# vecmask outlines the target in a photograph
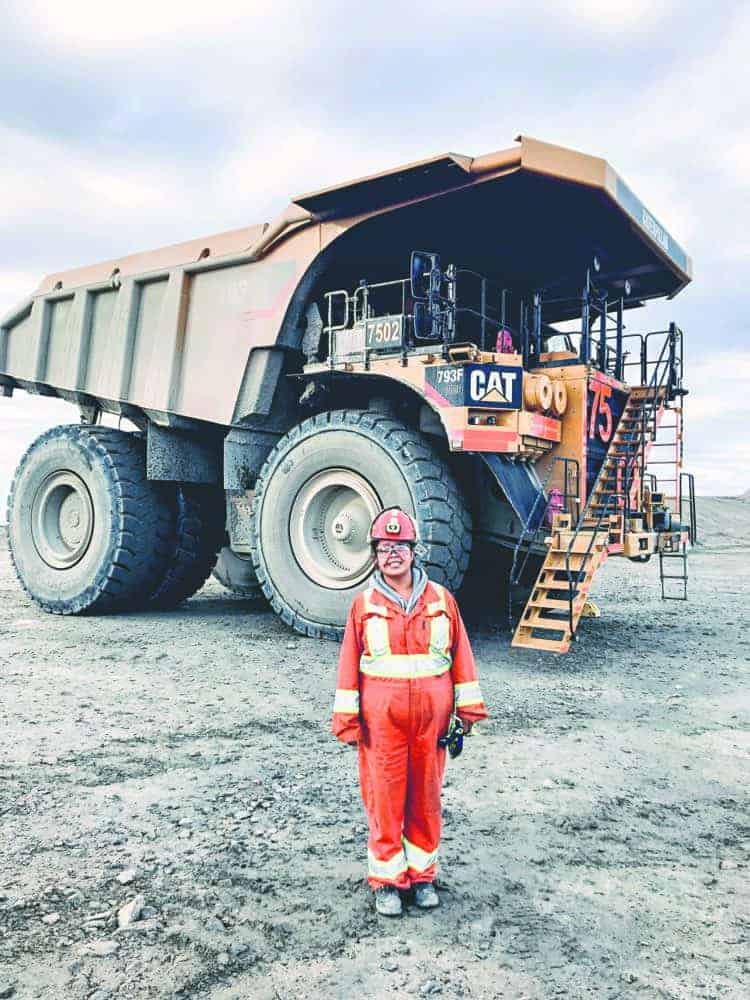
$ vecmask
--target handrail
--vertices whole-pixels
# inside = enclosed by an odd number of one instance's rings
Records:
[[[610,493],[604,507],[599,513],[596,525],[591,532],[591,538],[585,552],[579,553],[572,550],[583,527],[585,512],[580,519],[566,550],[566,572],[568,581],[569,625],[571,636],[575,635],[573,606],[573,579],[571,573],[570,559],[571,555],[583,555],[583,564],[590,554],[595,540],[601,528],[601,524],[605,515],[609,516],[610,502],[614,499],[625,501],[625,495],[621,493]],[[577,570],[575,585],[577,587],[583,575],[584,564]]]
[[[655,439],[657,428],[657,416],[660,391],[666,387],[668,398],[677,386],[677,380],[675,376],[677,327],[671,324],[660,353],[655,362],[651,362],[654,366],[650,382],[647,386],[642,386],[645,390],[641,412],[640,431],[639,435],[628,440],[625,453],[622,457],[625,461],[626,475],[630,475],[637,455],[640,450],[640,475],[642,480],[645,473],[645,455],[647,424],[653,422],[652,434]],[[581,519],[586,517],[589,508],[588,502]],[[644,345],[652,334],[647,334],[644,339]],[[668,354],[665,360],[665,354],[668,350]]]
[[[680,471],[679,476],[679,516],[680,524],[683,524],[683,513],[684,493],[682,483],[683,478],[687,479],[688,488],[689,532],[689,538],[691,545],[695,545],[697,541],[697,514],[695,494],[694,474]]]
[[[518,540],[514,548],[513,558],[509,574],[508,599],[508,623],[512,625],[512,587],[519,582],[529,560],[534,537],[545,524],[552,498],[547,496],[546,490],[558,462],[563,465],[563,480],[564,490],[562,494],[566,510],[572,517],[572,511],[567,511],[568,500],[579,502],[580,494],[580,468],[578,460],[567,457],[556,456],[551,463],[527,517]],[[575,491],[571,493],[568,489],[570,476],[569,467],[574,467]],[[521,566],[517,570],[520,551],[525,542],[527,547]],[[535,519],[541,498],[546,502],[538,520]]]

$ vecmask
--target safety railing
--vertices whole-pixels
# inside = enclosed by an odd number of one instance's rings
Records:
[[[523,526],[518,540],[514,548],[513,557],[509,574],[508,599],[508,624],[513,624],[512,589],[520,583],[527,568],[535,543],[540,542],[540,534],[546,531],[551,525],[551,514],[560,512],[569,513],[574,522],[578,520],[580,497],[580,469],[578,460],[566,457],[555,457],[548,468],[540,488]],[[559,490],[555,493],[549,486],[554,474],[562,465],[562,476],[563,490]]]
[[[445,272],[447,293],[436,297],[429,311],[412,299],[410,279],[399,279],[375,283],[362,282],[352,293],[343,288],[326,293],[328,323],[322,329],[327,342],[329,367],[344,362],[357,362],[369,367],[370,355],[386,351],[403,354],[433,350],[442,342],[444,355],[451,344],[470,342],[485,350],[495,350],[499,333],[506,333],[515,351],[519,347],[519,336],[509,321],[509,292],[497,283],[470,269],[450,267]],[[398,335],[375,342],[366,327],[379,321],[388,335],[393,331]]]
[[[637,431],[634,424],[628,431],[624,453],[620,455],[620,462],[624,470],[626,482],[632,483],[636,470],[642,483],[646,474],[646,455],[648,444],[655,439],[658,425],[659,407],[673,397],[676,391],[681,390],[681,353],[676,347],[682,338],[679,330],[672,324],[666,334],[659,354],[655,359],[644,362],[647,357],[649,338],[658,335],[658,331],[642,337],[643,346],[639,362],[642,378],[645,371],[648,382],[644,380],[639,387],[644,391],[641,401],[640,419]],[[588,515],[589,507],[588,503],[581,520]]]
[[[689,538],[691,545],[695,545],[698,537],[697,526],[697,513],[695,493],[695,483],[693,474],[685,472],[680,472],[679,495],[679,518],[680,524],[685,524],[684,515],[684,507],[687,506],[688,516],[688,520]],[[687,497],[683,483],[683,479],[687,484]]]
[[[634,333],[624,334],[622,338],[624,349],[623,380],[632,385],[645,386],[649,384],[657,368],[668,367],[670,379],[670,399],[681,393],[684,369],[684,344],[682,332],[673,322],[667,330],[658,330],[645,333]],[[656,338],[663,338],[658,354],[655,358],[652,346]],[[634,352],[629,349],[632,342],[636,348]],[[635,352],[636,357],[630,357]]]
[[[599,534],[603,531],[602,524],[605,517],[608,519],[613,512],[624,517],[623,509],[627,507],[626,494],[613,492],[608,495],[605,503],[598,515],[595,525],[585,525],[586,511],[580,519],[566,548],[566,574],[568,585],[568,601],[569,629],[571,637],[575,635],[574,606],[574,601],[580,587],[581,580],[586,576],[586,564]],[[582,531],[590,532],[590,539],[587,547],[580,552],[575,550],[575,545]],[[576,571],[575,582],[570,560],[573,555],[582,557],[580,566]],[[609,508],[614,501],[618,505],[613,509]],[[609,539],[609,524],[607,519],[607,534]]]

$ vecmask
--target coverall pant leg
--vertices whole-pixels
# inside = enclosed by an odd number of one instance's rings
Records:
[[[438,746],[438,740],[448,729],[454,699],[453,686],[449,672],[439,676],[423,678],[413,682],[406,807],[405,811],[403,841],[408,868],[407,875],[411,884],[434,881],[437,871],[437,860],[442,828],[441,793],[446,761],[446,749]]]
[[[359,749],[360,780],[362,795],[369,821],[368,860],[368,881],[373,888],[389,884],[405,890],[414,882],[434,880],[441,827],[440,795],[445,763],[445,750],[437,746],[438,739],[447,729],[453,704],[453,686],[448,672],[442,675],[414,680],[362,676],[360,685],[362,733]]]

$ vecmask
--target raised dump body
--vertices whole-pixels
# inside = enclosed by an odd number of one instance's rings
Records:
[[[525,138],[511,149],[473,158],[448,154],[298,198],[273,222],[49,276],[0,326],[0,387],[59,396],[77,405],[84,423],[38,441],[19,467],[10,504],[10,543],[21,581],[43,606],[62,612],[174,603],[199,587],[220,556],[216,575],[235,590],[263,593],[291,625],[310,634],[338,634],[353,595],[374,566],[366,535],[373,516],[383,506],[397,502],[418,516],[428,569],[435,578],[457,589],[468,576],[507,594],[509,581],[528,596],[547,544],[540,533],[553,514],[570,516],[575,527],[593,493],[633,385],[650,387],[648,417],[682,400],[681,337],[672,330],[666,358],[648,356],[656,341],[638,340],[636,373],[623,316],[650,298],[675,295],[691,278],[690,259],[604,160]],[[639,451],[618,456],[621,541],[631,528],[650,536],[639,556],[659,551],[658,531],[646,531],[643,497],[665,494],[646,481],[645,427]],[[140,437],[100,428],[101,412],[123,414],[142,429]],[[676,523],[681,499],[679,466],[670,496]],[[133,509],[113,518],[129,491],[139,495]],[[117,568],[123,548],[133,548],[134,569]]]

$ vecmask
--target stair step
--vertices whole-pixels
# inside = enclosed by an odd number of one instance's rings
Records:
[[[571,557],[577,555],[582,556],[585,560],[593,558],[601,548],[607,545],[608,535],[606,539],[599,540],[592,543],[591,547],[588,551],[582,550],[583,549],[570,552]],[[549,552],[564,556],[565,557],[568,552],[567,548],[551,548]],[[597,535],[602,533],[596,532]]]
[[[537,615],[536,617],[522,618],[517,627],[517,631],[526,633],[535,631],[562,632],[570,635],[567,617],[558,619],[544,619]],[[554,641],[557,641],[557,637],[554,637]]]
[[[537,638],[531,635],[523,636],[516,635],[513,639],[511,645],[520,648],[528,648],[559,653],[566,653],[569,649],[570,643],[570,639],[566,638],[562,640],[553,640]]]
[[[554,561],[548,559],[543,570],[553,572],[567,572],[567,566],[565,558],[558,555],[553,557]],[[571,553],[570,570],[575,573],[586,568],[587,559],[580,553]],[[563,589],[561,585],[554,589]],[[547,584],[542,583],[541,586],[547,586]]]
[[[539,584],[533,589],[532,594],[533,601],[562,601],[567,609],[568,603],[568,598],[570,594],[570,587],[565,586],[561,583]],[[573,602],[577,601],[580,588],[580,584],[573,586]],[[553,597],[542,591],[550,591],[560,596]],[[528,603],[532,603],[531,598]]]
[[[548,598],[544,598],[540,600],[530,600],[527,606],[541,609],[546,608],[552,610],[558,610],[567,612],[570,610],[568,601]],[[574,597],[573,606],[574,612],[579,599]]]
[[[583,575],[578,580],[574,574],[582,571],[581,568],[577,570],[571,567],[571,581],[572,589],[569,585],[567,579],[544,581],[540,580],[533,589],[532,594],[536,595],[543,591],[550,591],[557,592],[562,595],[559,599],[567,601],[571,589],[573,590],[574,600],[577,593],[578,593],[586,580],[590,581],[594,573],[587,570],[583,570]],[[556,572],[566,573],[565,568],[556,570]],[[543,599],[555,599],[545,595]]]

